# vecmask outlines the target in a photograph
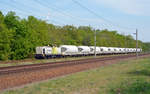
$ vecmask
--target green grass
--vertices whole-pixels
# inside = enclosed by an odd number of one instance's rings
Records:
[[[146,59],[133,60],[127,61],[123,61],[117,64],[115,64],[99,68],[83,72],[81,72],[66,76],[57,78],[55,79],[42,82],[29,85],[25,86],[25,87],[12,90],[9,90],[2,93],[5,94],[120,94],[150,94],[150,89],[149,91],[150,85],[150,58],[144,58]]]
[[[109,92],[112,94],[120,94],[118,93],[123,94],[150,94],[150,82],[149,81],[145,81],[145,79],[140,79],[142,78],[139,79],[138,77],[138,79],[134,81],[135,80],[130,81],[132,80],[123,82],[121,84],[114,88],[111,88],[113,89]]]

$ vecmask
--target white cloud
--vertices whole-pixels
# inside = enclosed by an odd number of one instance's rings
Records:
[[[99,4],[103,5],[107,7],[112,7],[110,8],[116,9],[124,13],[135,15],[140,15],[149,16],[150,14],[150,0],[95,0],[97,4]]]

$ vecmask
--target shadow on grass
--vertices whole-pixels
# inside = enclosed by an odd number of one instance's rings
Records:
[[[129,72],[127,73],[133,75],[146,76],[150,76],[150,70],[149,70],[143,69],[145,70],[141,70]]]

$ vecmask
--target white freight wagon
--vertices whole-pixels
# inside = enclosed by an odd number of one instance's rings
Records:
[[[95,52],[95,47],[93,46],[89,46],[90,48],[90,54],[94,54]],[[101,52],[99,47],[96,47],[96,54],[100,54]]]
[[[62,45],[60,46],[61,52],[61,54],[64,55],[69,56],[78,55],[79,54],[78,51],[78,47],[73,45]]]
[[[90,54],[90,47],[86,46],[78,46],[78,51],[80,55],[86,55]]]
[[[101,54],[105,54],[109,53],[108,50],[110,48],[106,47],[99,47],[101,52]]]

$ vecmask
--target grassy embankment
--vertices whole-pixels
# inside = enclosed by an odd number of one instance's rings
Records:
[[[3,94],[150,94],[150,58],[146,58],[146,59],[133,60],[127,61],[123,61],[117,64],[107,66],[91,70],[83,72],[81,72],[66,76],[38,83],[25,86],[24,88],[20,88],[3,92]]]

